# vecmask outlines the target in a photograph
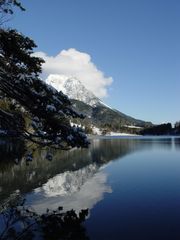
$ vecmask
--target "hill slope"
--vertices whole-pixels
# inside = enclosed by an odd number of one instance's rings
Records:
[[[64,76],[62,75],[61,77],[49,79],[46,82],[55,88],[60,91],[60,90],[69,97],[72,101],[74,105],[74,109],[79,112],[87,116],[84,120],[79,120],[76,122],[85,126],[89,129],[94,127],[99,128],[106,131],[120,131],[134,133],[138,128],[152,125],[152,123],[136,119],[125,114],[117,110],[113,109],[109,107],[105,104],[90,91],[85,88],[85,87],[77,78]]]
[[[82,120],[78,122],[82,124],[88,126],[92,125],[101,129],[105,129],[109,131],[118,131],[129,132],[134,133],[133,128],[137,130],[139,126],[139,128],[152,125],[152,123],[136,119],[126,115],[116,110],[114,110],[102,104],[98,104],[97,106],[91,106],[80,101],[76,100],[72,100],[74,107],[75,110],[82,113],[86,115],[86,116],[85,120]]]

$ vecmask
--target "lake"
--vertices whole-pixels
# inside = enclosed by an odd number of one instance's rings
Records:
[[[55,209],[62,205],[65,210],[75,209],[78,213],[81,209],[89,208],[89,214],[87,219],[84,224],[88,237],[93,240],[100,239],[104,240],[108,239],[137,240],[180,240],[180,138],[174,137],[107,137],[105,138],[95,138],[91,140],[91,146],[87,149],[77,149],[66,152],[63,152],[50,149],[32,149],[34,158],[32,162],[26,163],[22,143],[13,142],[13,141],[0,140],[0,204],[2,204],[14,194],[22,194],[26,199],[26,204],[31,206],[39,213],[45,212],[47,208],[51,209]],[[51,153],[54,156],[52,161],[47,161],[47,154]]]

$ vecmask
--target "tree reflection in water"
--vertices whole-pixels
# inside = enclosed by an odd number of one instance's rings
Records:
[[[176,148],[179,151],[179,139],[149,139],[144,138],[142,139],[96,139],[92,140],[89,149],[79,149],[67,152],[57,151],[50,149],[37,149],[33,152],[35,157],[28,167],[24,155],[23,148],[16,143],[7,143],[0,144],[1,161],[0,162],[0,204],[6,201],[12,193],[18,190],[20,194],[28,197],[29,192],[33,194],[32,203],[37,205],[39,209],[44,205],[43,211],[38,213],[25,208],[22,216],[18,215],[21,219],[31,223],[34,221],[33,227],[37,226],[43,233],[45,239],[62,239],[53,236],[49,229],[56,227],[48,224],[63,220],[68,212],[68,224],[72,222],[71,228],[80,235],[74,239],[88,239],[85,230],[82,225],[83,221],[87,215],[87,211],[83,213],[83,218],[73,211],[68,211],[62,215],[61,209],[47,212],[46,215],[43,212],[47,207],[56,207],[62,205],[66,211],[65,203],[72,204],[69,209],[75,209],[75,202],[72,201],[72,194],[75,201],[79,203],[79,213],[81,208],[89,208],[89,210],[99,201],[103,198],[103,193],[111,193],[111,188],[107,186],[106,182],[107,178],[105,174],[99,170],[103,166],[109,162],[123,157],[136,151],[150,149],[156,147],[166,149]],[[18,209],[16,206],[13,208],[8,208],[4,209],[7,214],[13,213],[16,218]],[[67,230],[58,229],[64,234],[72,232],[64,222]],[[53,161],[47,161],[46,157],[49,152],[53,155]],[[17,229],[9,228],[9,234],[14,234]],[[43,225],[42,216],[46,216],[47,222]],[[32,234],[29,233],[28,237],[21,236],[26,239],[31,239]],[[68,235],[63,239],[72,239],[73,231],[72,236]],[[59,184],[64,182],[68,177],[68,184]],[[27,226],[25,222],[20,226]],[[18,158],[19,165],[15,164]],[[0,239],[8,239],[6,233],[6,237]],[[82,199],[85,204],[87,205],[82,205]],[[17,220],[14,220],[17,227]],[[40,222],[35,220],[40,218]],[[13,239],[22,239],[17,237]],[[87,200],[90,199],[91,203]],[[42,196],[45,196],[43,200]],[[13,217],[10,221],[14,219]]]
[[[33,191],[33,190],[43,186],[51,179],[60,174],[64,174],[66,172],[74,173],[84,168],[88,168],[93,164],[95,164],[97,169],[111,161],[122,158],[127,155],[140,150],[152,148],[159,145],[162,148],[168,148],[173,146],[177,149],[179,149],[179,139],[168,139],[164,142],[163,139],[151,139],[145,138],[141,139],[137,138],[138,139],[95,139],[91,141],[91,146],[87,149],[78,149],[71,151],[60,151],[52,149],[38,149],[29,148],[29,151],[33,151],[34,160],[27,166],[25,158],[24,148],[22,142],[15,142],[7,140],[0,140],[0,204],[11,195],[14,191],[19,190],[22,194],[26,194]],[[49,162],[46,158],[48,151],[53,155],[53,161]],[[17,166],[17,158],[19,163]]]
[[[28,240],[33,239],[61,240],[59,239],[80,240],[87,240],[89,239],[86,233],[86,230],[83,224],[88,214],[88,209],[82,210],[77,214],[74,210],[64,212],[62,207],[59,207],[57,210],[51,211],[47,209],[46,213],[41,214],[37,214],[33,209],[24,206],[25,200],[18,195],[14,194],[9,201],[5,204],[1,206],[0,215],[0,240],[17,240],[24,239]]]

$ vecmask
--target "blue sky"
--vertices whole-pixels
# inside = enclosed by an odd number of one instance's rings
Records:
[[[106,86],[108,97],[103,98],[105,103],[127,114],[137,118],[151,121],[155,123],[165,122],[169,121],[173,123],[180,119],[180,111],[179,107],[180,101],[180,0],[73,0],[21,0],[27,11],[23,13],[18,11],[8,25],[16,28],[23,33],[33,38],[38,46],[37,50],[45,53],[49,56],[55,56],[63,50],[67,50],[73,48],[80,52],[84,52],[91,56],[91,60],[98,70],[102,71],[106,78],[112,77],[113,82]]]

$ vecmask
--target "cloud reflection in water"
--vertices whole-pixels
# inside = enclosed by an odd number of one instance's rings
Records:
[[[87,209],[85,208],[91,209],[95,204],[103,199],[105,193],[111,193],[112,191],[111,187],[107,185],[107,174],[104,172],[99,170],[98,164],[91,164],[76,171],[69,171],[59,174],[52,178],[48,180],[48,182],[41,187],[35,189],[33,193],[27,196],[27,204],[31,204],[34,209],[40,213],[44,212],[47,208],[54,209],[60,206],[63,206],[64,210],[76,209],[74,210],[79,211],[82,209]]]

